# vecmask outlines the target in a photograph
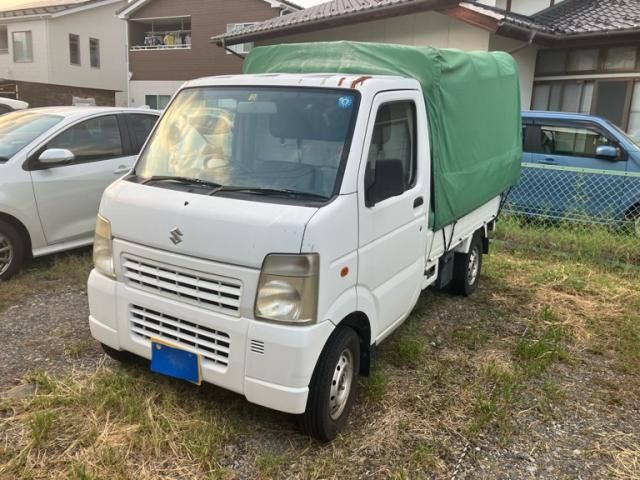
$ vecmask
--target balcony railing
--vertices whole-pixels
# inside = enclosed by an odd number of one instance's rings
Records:
[[[182,50],[191,48],[191,30],[183,30],[151,31],[145,32],[144,37],[143,45],[132,45],[129,50],[134,51],[159,50]]]
[[[129,49],[132,51],[157,50],[171,50],[190,49],[192,44],[180,44],[178,45],[145,45],[133,46]]]

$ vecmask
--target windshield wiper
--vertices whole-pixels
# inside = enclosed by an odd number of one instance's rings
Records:
[[[175,176],[153,176],[143,180],[140,184],[147,184],[151,182],[173,181],[178,183],[211,187],[216,188],[222,187],[223,186],[215,182],[195,178]]]
[[[229,186],[219,186],[213,189],[208,195],[213,196],[221,192],[244,192],[248,193],[268,196],[268,195],[306,198],[323,201],[329,200],[324,196],[312,193],[290,189],[281,189],[265,188],[251,187]]]

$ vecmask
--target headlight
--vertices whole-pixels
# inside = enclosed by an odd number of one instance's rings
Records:
[[[111,230],[111,226],[109,221],[100,215],[97,216],[93,250],[93,260],[95,268],[98,272],[108,277],[115,278],[114,262],[113,257],[113,247]]]
[[[287,255],[276,254],[266,256],[261,272],[255,306],[255,318],[264,320],[298,324],[315,323],[317,312],[319,258],[318,254]]]

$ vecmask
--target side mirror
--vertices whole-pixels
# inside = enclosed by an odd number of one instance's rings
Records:
[[[67,149],[63,149],[54,148],[46,150],[40,155],[38,159],[40,163],[47,165],[53,164],[66,163],[73,161],[75,157],[73,153]]]
[[[596,150],[596,156],[610,160],[615,160],[620,157],[620,153],[618,148],[614,146],[610,145],[599,145]]]
[[[401,160],[397,159],[385,159],[376,161],[374,173],[367,175],[365,179],[366,186],[365,203],[367,207],[372,207],[382,201],[392,197],[401,195],[404,191],[404,168]]]

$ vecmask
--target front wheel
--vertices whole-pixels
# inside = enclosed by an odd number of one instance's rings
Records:
[[[302,417],[303,427],[306,433],[322,441],[331,441],[343,429],[346,422],[354,400],[357,395],[359,366],[360,366],[360,346],[359,337],[353,329],[346,327],[338,327],[325,346],[320,356],[310,384],[306,410]]]
[[[483,252],[482,239],[479,234],[475,234],[472,240],[468,253],[464,254],[460,253],[456,253],[454,259],[454,271],[451,286],[453,293],[458,295],[469,296],[476,290],[479,282],[482,265],[482,256]]]
[[[17,229],[10,223],[0,220],[0,281],[8,280],[20,270],[25,259],[25,242]]]

